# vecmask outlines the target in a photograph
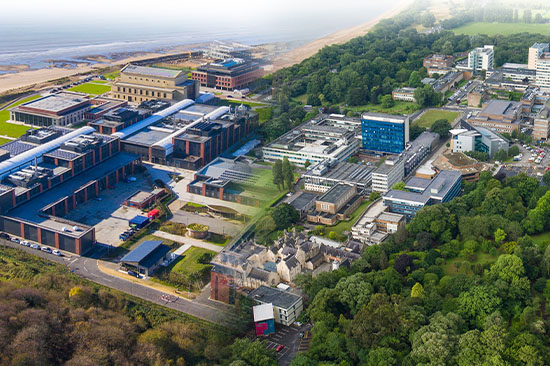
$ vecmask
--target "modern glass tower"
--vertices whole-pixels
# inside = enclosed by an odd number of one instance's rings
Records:
[[[409,142],[409,117],[388,115],[376,113],[364,113],[361,118],[362,126],[362,146],[365,151],[370,152],[399,154],[405,149],[405,145]]]

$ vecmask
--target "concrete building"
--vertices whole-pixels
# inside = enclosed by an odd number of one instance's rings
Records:
[[[320,223],[326,225],[333,225],[349,216],[362,202],[362,196],[357,194],[357,190],[354,185],[342,184],[337,184],[322,195],[318,197],[315,203],[315,210],[307,213],[307,221],[314,223]]]
[[[422,132],[417,138],[407,145],[406,149],[403,153],[404,167],[404,176],[408,176],[416,167],[420,165],[433,150],[437,145],[439,141],[439,134],[427,131]]]
[[[550,134],[550,102],[547,102],[541,110],[537,114],[534,120],[533,134],[532,135],[534,140],[541,141],[547,141]]]
[[[399,154],[404,150],[406,145],[409,141],[409,126],[410,120],[408,116],[398,116],[376,113],[364,113],[361,118],[362,138],[362,149],[368,152],[379,153]]]
[[[168,259],[168,255],[171,250],[169,246],[164,245],[162,241],[144,241],[137,247],[120,259],[120,264],[129,270],[132,270],[145,276],[151,276],[160,265]]]
[[[271,304],[272,306],[275,323],[278,323],[284,325],[289,326],[296,322],[303,309],[303,302],[300,296],[293,294],[288,291],[284,291],[278,288],[264,286],[261,286],[249,293],[249,297],[260,304]]]
[[[399,88],[392,91],[392,98],[397,101],[404,101],[417,103],[415,98],[414,95],[416,88],[408,87],[402,87],[404,88]]]
[[[391,189],[392,186],[402,180],[404,176],[404,159],[399,156],[390,156],[375,170],[372,173],[372,191],[377,192],[384,193]]]
[[[188,80],[187,75],[184,71],[133,65],[129,64],[122,69],[120,76],[112,85],[111,93],[115,98],[125,100],[129,102],[140,102],[157,99],[161,99],[179,101],[186,99],[194,99],[199,96],[200,85],[195,80]]]
[[[550,52],[546,52],[541,54],[537,61],[536,78],[536,85],[541,88],[541,90],[546,92],[550,90]]]
[[[435,91],[436,92],[444,94],[448,91],[458,86],[458,83],[464,79],[464,73],[461,71],[450,71],[439,78],[430,83]]]
[[[454,129],[450,130],[451,136],[451,150],[454,152],[469,152],[474,151],[487,153],[492,158],[496,152],[500,150],[508,151],[510,145],[509,141],[497,133],[482,127],[466,126],[469,128]],[[467,124],[463,123],[463,127]]]
[[[278,138],[262,149],[263,158],[268,161],[282,160],[286,156],[292,164],[302,167],[308,162],[315,165],[328,159],[335,161],[341,162],[346,160],[360,150],[360,121],[352,119],[336,119],[329,116],[323,116],[307,122],[297,127]]]
[[[476,74],[482,71],[486,71],[494,68],[494,45],[486,45],[483,47],[478,47],[471,51],[468,55],[468,68],[472,70]]]
[[[59,126],[68,126],[82,122],[86,114],[91,108],[91,103],[89,99],[77,93],[65,93],[51,94],[9,109],[11,121],[24,123],[36,127]]]
[[[436,74],[442,75],[448,73],[451,69],[453,65],[454,60],[453,56],[437,54],[433,54],[423,59],[423,65],[427,70],[428,74],[430,77]]]
[[[490,100],[478,115],[472,116],[466,120],[469,125],[479,127],[484,127],[500,133],[507,133],[511,134],[514,130],[518,130],[520,125],[519,121],[523,108],[522,103],[518,102],[499,100]]]
[[[404,215],[409,222],[423,206],[447,202],[461,193],[462,187],[461,173],[454,171],[442,171],[432,179],[427,179],[416,177],[409,178],[406,183],[406,187],[407,191],[391,190],[386,193],[383,197],[383,204],[388,207],[390,212]]]
[[[388,212],[387,207],[383,205],[382,198],[369,207],[358,220],[351,230],[352,238],[368,245],[379,244],[385,240],[390,234],[394,233],[401,228],[404,228],[406,224],[406,218],[402,215]]]
[[[218,60],[215,62],[200,66],[196,70],[192,71],[191,78],[199,82],[203,86],[225,90],[232,90],[244,88],[263,76],[263,70],[258,63],[246,59],[238,58]]]
[[[299,213],[300,217],[304,217],[308,211],[312,210],[315,206],[315,202],[318,196],[317,194],[306,192],[299,192],[294,194],[291,198],[287,203],[295,208]]]
[[[534,45],[529,48],[528,57],[528,66],[527,64],[528,69],[533,70],[537,70],[538,60],[539,58],[543,53],[550,52],[550,44],[546,43],[535,43]]]
[[[253,306],[253,317],[257,336],[265,336],[271,334],[275,332],[274,320],[274,316],[273,305],[270,303],[264,303],[259,305]]]
[[[327,191],[332,187],[340,183],[355,185],[359,192],[365,192],[370,186],[373,167],[345,162],[335,162],[328,160],[327,160],[312,166],[301,176],[304,180],[305,190],[310,191],[323,193]]]

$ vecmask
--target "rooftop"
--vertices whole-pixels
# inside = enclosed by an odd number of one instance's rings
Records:
[[[153,77],[168,78],[176,78],[183,72],[179,70],[174,70],[162,68],[156,68],[152,67],[140,66],[130,64],[122,69],[121,73],[130,73],[134,74],[145,75]]]
[[[373,167],[345,162],[341,162],[335,165],[326,162],[322,162],[310,168],[303,176],[317,177],[321,177],[328,180],[343,181],[356,184],[369,183],[371,174],[374,169]]]
[[[171,134],[163,131],[153,130],[148,127],[144,129],[129,137],[125,141],[133,142],[144,145],[150,146],[158,142]]]
[[[292,199],[288,201],[288,204],[292,205],[296,210],[302,210],[306,208],[308,204],[317,198],[317,195],[312,193],[305,192],[301,192],[293,196]]]
[[[265,286],[261,286],[249,293],[249,297],[261,303],[271,303],[273,306],[284,309],[288,309],[300,300],[300,296],[284,291],[278,289]]]
[[[339,200],[341,196],[348,192],[348,191],[353,189],[355,188],[351,185],[343,184],[337,184],[331,188],[317,199],[317,201],[331,203],[335,203]]]
[[[72,108],[80,104],[88,101],[88,99],[83,97],[75,96],[70,96],[66,94],[53,94],[25,103],[19,106],[20,109],[25,109],[29,108],[41,110],[46,112],[57,113],[64,111],[64,110]]]
[[[518,110],[522,108],[522,103],[518,102],[499,100],[490,100],[486,107],[482,110],[481,114],[494,115],[499,115],[503,116],[514,117]]]
[[[135,263],[141,266],[145,267],[149,267],[154,264],[158,262],[158,260],[166,255],[170,251],[170,247],[163,245],[163,241],[144,241],[140,245],[120,259],[120,262]]]
[[[456,171],[442,170],[434,179],[427,179],[415,177],[410,178],[406,183],[406,188],[418,190],[422,192],[415,192],[394,190],[390,190],[384,197],[384,199],[393,199],[404,200],[422,204],[427,204],[432,199],[442,199],[450,190],[456,182],[461,180],[461,173]]]

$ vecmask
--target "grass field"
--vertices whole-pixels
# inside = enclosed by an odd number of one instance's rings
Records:
[[[478,252],[474,261],[469,261],[462,257],[459,257],[449,261],[443,266],[444,274],[450,276],[455,276],[459,274],[473,274],[471,267],[476,264],[480,264],[484,265],[490,263],[494,263],[499,255],[495,256],[485,253]],[[470,268],[465,267],[462,263],[470,263]],[[456,262],[461,262],[461,265],[457,268],[455,265]]]
[[[399,114],[409,114],[414,112],[420,109],[420,106],[415,103],[402,101],[395,101],[395,105],[389,108],[385,108],[380,104],[369,104],[361,106],[353,107],[348,108],[355,112],[374,112],[378,113]]]
[[[340,222],[333,226],[327,226],[324,228],[323,235],[327,237],[330,232],[336,232],[336,241],[345,241],[346,238],[343,233],[347,231],[347,232],[351,231],[352,226],[356,223],[359,218],[367,209],[371,202],[367,200],[362,202],[358,208],[352,213],[348,219]]]
[[[200,256],[206,253],[211,253],[212,255],[216,254],[214,252],[206,249],[196,247],[192,247],[187,250],[181,258],[176,260],[168,269],[173,272],[178,272],[183,274],[188,275],[198,272],[202,270],[206,267],[208,267],[211,265],[199,263],[198,260]]]
[[[84,93],[92,95],[97,95],[102,94],[111,90],[111,86],[98,84],[94,82],[88,82],[90,83],[85,83],[74,87],[67,90]]]
[[[535,244],[539,245],[545,242],[550,242],[550,232],[545,233],[540,234],[532,236],[531,237],[532,239]]]
[[[26,126],[9,123],[5,123],[9,118],[9,113],[8,109],[3,109],[5,110],[0,111],[0,135],[4,135],[16,138],[24,134],[30,127]],[[21,104],[37,99],[41,97],[40,95],[36,95],[24,99],[12,105],[8,108],[14,107]]]
[[[414,121],[414,124],[427,128],[431,127],[434,122],[441,119],[447,119],[451,123],[458,117],[460,113],[456,112],[437,110],[432,109],[427,111],[418,119]]]
[[[13,140],[3,139],[5,138],[0,138],[0,145],[2,145],[8,142],[12,141]]]
[[[520,33],[528,33],[548,35],[550,32],[550,24],[538,24],[516,23],[497,23],[477,22],[473,22],[451,30],[457,34],[473,35],[484,34],[490,36],[501,34],[505,36]]]
[[[120,71],[114,71],[116,72],[107,73],[103,75],[104,77],[108,79],[113,80],[119,77],[120,75]]]

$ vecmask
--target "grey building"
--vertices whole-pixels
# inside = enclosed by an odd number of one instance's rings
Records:
[[[306,190],[323,193],[327,191],[336,184],[341,183],[355,185],[358,191],[362,192],[367,190],[371,183],[373,167],[344,162],[339,162],[333,161],[327,160],[312,166],[302,176]]]
[[[275,288],[265,286],[261,286],[249,293],[249,297],[260,304],[272,304],[273,308],[275,322],[288,326],[296,322],[297,319],[303,310],[303,302],[301,297],[292,293]]]

